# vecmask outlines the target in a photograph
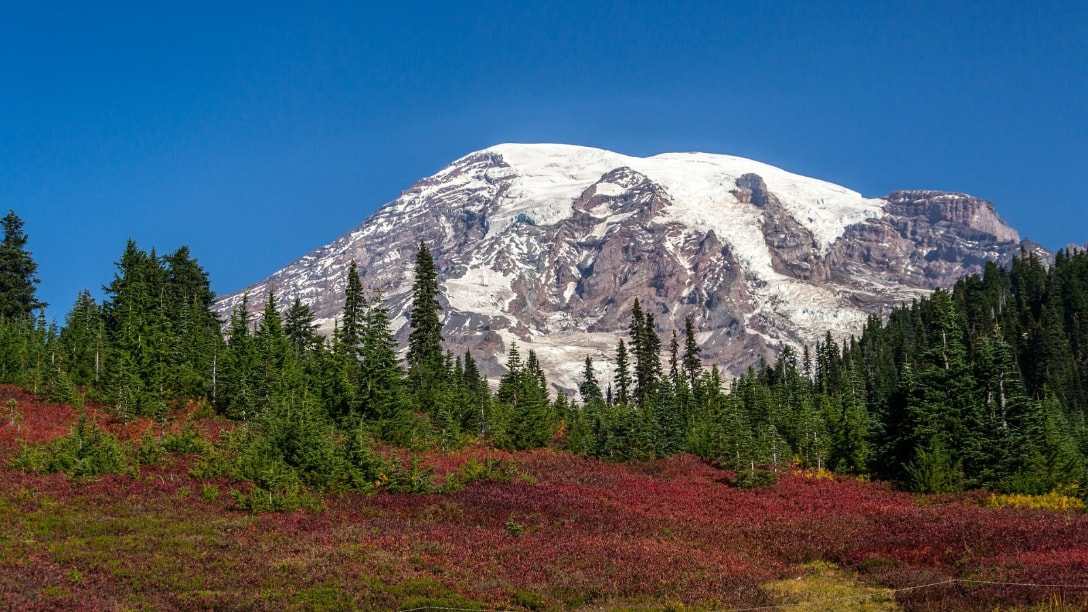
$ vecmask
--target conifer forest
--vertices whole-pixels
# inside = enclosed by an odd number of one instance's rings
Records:
[[[733,381],[703,363],[692,319],[670,330],[636,299],[607,369],[585,356],[578,392],[555,391],[529,343],[508,345],[503,376],[494,387],[482,376],[472,353],[452,354],[443,347],[441,279],[425,242],[416,255],[407,348],[398,346],[382,294],[366,290],[353,263],[334,334],[321,336],[306,302],[252,294],[223,322],[214,312],[210,277],[186,246],[164,255],[128,241],[98,299],[81,291],[60,322],[47,316],[61,307],[36,300],[37,270],[21,219],[9,211],[0,248],[0,371],[4,484],[0,497],[0,585],[0,603],[62,607],[88,600],[88,593],[115,593],[96,606],[213,607],[546,609],[609,605],[710,609],[790,603],[776,582],[810,574],[849,585],[849,596],[917,609],[1038,605],[1076,608],[1088,601],[1088,521],[1083,512],[1088,474],[1088,252],[1061,250],[1052,265],[1025,251],[1006,268],[990,263],[983,273],[869,319],[861,334],[839,341],[834,329],[812,347],[784,347],[774,363],[761,362]],[[182,546],[173,561],[180,567],[155,578],[121,570],[61,542],[74,537],[94,551],[93,508],[132,495],[180,524],[227,520],[248,540],[209,554],[239,576],[258,567],[288,586],[269,595],[266,582],[238,583],[200,576],[198,554]],[[324,564],[275,569],[249,557],[296,540],[314,548],[324,536]],[[354,557],[348,542],[366,540],[371,552]],[[105,523],[128,533],[144,533],[115,517]],[[247,530],[256,524],[284,541],[263,539]],[[1007,586],[1049,582],[1065,590]],[[33,567],[59,572],[52,583]]]

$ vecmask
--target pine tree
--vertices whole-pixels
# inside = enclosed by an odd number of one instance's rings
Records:
[[[516,343],[512,343],[507,356],[507,371],[501,378],[495,399],[502,405],[505,416],[499,443],[502,446],[520,450],[543,447],[551,437],[551,430],[548,416],[549,404],[538,366],[530,365],[537,362],[535,355],[531,350],[526,361],[522,362]]]
[[[317,332],[317,325],[315,321],[315,315],[308,305],[302,303],[300,298],[296,297],[288,310],[284,319],[284,333],[296,357],[300,358],[304,355],[316,349],[321,343],[321,339]]]
[[[438,313],[441,307],[438,301],[439,290],[434,262],[426,245],[421,240],[417,254],[409,323],[412,329],[409,335],[407,361],[413,373],[421,367],[434,367],[442,358],[442,328]]]
[[[246,420],[254,418],[259,412],[259,401],[261,360],[256,341],[250,329],[251,319],[248,310],[248,293],[232,313],[228,333],[229,340],[219,366],[220,390],[217,394],[217,400],[226,415],[231,418]]]
[[[162,262],[166,270],[166,294],[167,303],[173,317],[177,317],[183,308],[195,306],[207,320],[205,324],[218,328],[220,322],[211,310],[215,300],[215,295],[210,286],[210,281],[206,272],[192,256],[188,247],[183,245],[173,253],[162,258]]]
[[[682,382],[686,382],[682,376],[680,367],[679,344],[677,333],[673,330],[670,342],[669,363],[669,381],[672,385],[673,391],[678,393]]]
[[[628,354],[624,340],[620,339],[617,347],[616,358],[615,376],[614,380],[616,392],[615,399],[615,403],[623,405],[630,403],[630,395],[631,379],[629,369]]]
[[[468,350],[466,350],[463,361],[463,382],[468,391],[464,424],[466,428],[470,428],[474,425],[478,435],[482,437],[489,433],[491,396],[490,389],[486,380],[481,374],[476,361]]]
[[[388,312],[379,293],[370,304],[367,314],[363,336],[362,361],[360,370],[359,399],[365,413],[375,418],[383,419],[392,417],[400,409],[402,398],[403,373],[396,353],[397,345],[390,327]]]
[[[166,393],[174,398],[200,398],[209,396],[212,389],[212,373],[216,366],[215,359],[223,344],[221,329],[222,323],[212,309],[215,299],[207,273],[191,255],[187,246],[181,246],[174,252],[162,258],[160,264],[164,270],[164,283],[158,316],[166,345],[164,364],[166,371],[164,377]]]
[[[662,376],[660,357],[661,342],[656,332],[656,327],[652,313],[644,313],[636,297],[632,309],[632,321],[629,329],[632,341],[632,351],[635,357],[634,374],[634,385],[633,396],[639,406],[644,406],[655,391],[658,383]]]
[[[134,241],[129,240],[119,261],[115,263],[117,270],[111,283],[103,288],[107,298],[102,305],[108,348],[104,381],[118,411],[129,416],[147,416],[164,408],[163,400],[170,393],[166,387],[170,372],[171,352],[174,346],[170,318],[167,312],[166,285],[167,273],[154,250],[148,253],[138,248]]]
[[[36,276],[37,266],[26,246],[28,238],[23,229],[24,222],[10,209],[9,213],[0,220],[4,235],[0,248],[0,319],[12,319],[20,317],[31,317],[34,310],[43,308],[47,305],[35,297],[36,286],[40,281]]]
[[[351,260],[348,271],[345,294],[345,304],[337,338],[336,346],[347,355],[358,357],[362,344],[363,332],[366,322],[366,313],[367,305],[358,271],[354,260]]]
[[[518,403],[520,394],[522,390],[518,383],[522,376],[523,365],[518,347],[516,342],[512,342],[507,355],[507,370],[500,379],[499,385],[496,392],[496,399],[499,401],[509,405],[515,405]]]
[[[914,458],[900,459],[908,464],[914,489],[927,492],[939,492],[958,489],[964,482],[962,456],[954,450],[976,444],[974,439],[981,434],[970,429],[968,425],[977,406],[973,391],[976,383],[970,370],[960,321],[949,292],[937,289],[929,302],[932,307],[931,348],[923,354],[917,373],[908,392],[908,411]]]
[[[694,391],[698,388],[697,384],[702,371],[702,365],[700,357],[701,349],[695,337],[693,322],[691,317],[686,317],[685,322],[685,337],[684,350],[682,364],[684,374],[687,379],[690,388]]]
[[[282,320],[278,310],[274,292],[270,289],[255,337],[256,348],[260,359],[260,376],[256,379],[258,384],[257,395],[260,409],[270,406],[275,399],[285,392],[284,384],[284,373],[290,354],[290,348],[283,330]]]
[[[596,375],[591,357],[587,355],[584,362],[583,381],[578,388],[584,404],[593,401],[604,401],[601,389],[597,380]]]
[[[77,385],[90,385],[99,382],[105,346],[105,330],[100,308],[87,290],[80,290],[76,301],[66,318],[65,327],[61,330],[60,342],[71,381]]]

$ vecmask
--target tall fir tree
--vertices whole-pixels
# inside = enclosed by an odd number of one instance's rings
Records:
[[[20,317],[31,317],[34,311],[47,305],[36,298],[36,286],[40,281],[36,275],[37,266],[27,248],[28,237],[23,230],[24,222],[11,209],[0,221],[3,231],[3,240],[0,244],[0,318],[9,320]]]
[[[255,337],[256,348],[260,359],[260,373],[256,380],[258,385],[257,394],[260,408],[267,408],[280,396],[284,394],[287,380],[284,374],[291,356],[289,343],[284,333],[282,319],[277,306],[277,301],[274,292],[269,290],[261,318]]]
[[[620,339],[617,346],[615,372],[614,371],[615,401],[616,404],[625,405],[630,402],[631,378],[629,367],[629,354],[624,341]]]
[[[396,353],[397,347],[396,341],[391,330],[388,312],[379,293],[371,302],[367,313],[363,338],[362,359],[359,388],[360,403],[365,413],[374,418],[383,419],[392,418],[400,408],[402,402],[403,372]]]
[[[351,260],[347,274],[344,307],[335,343],[337,350],[352,357],[358,357],[362,347],[362,340],[366,323],[366,316],[367,304],[355,261]]]
[[[100,379],[105,348],[105,330],[100,308],[88,290],[84,289],[79,292],[77,299],[65,321],[65,327],[61,330],[60,341],[70,377],[75,385],[95,385]]]
[[[439,292],[437,274],[432,256],[425,243],[420,241],[415,263],[415,274],[409,320],[411,330],[408,342],[407,362],[411,371],[416,371],[422,367],[436,367],[442,359],[442,327],[439,315],[441,308],[438,298]]]
[[[591,357],[588,354],[585,359],[582,378],[582,382],[579,387],[579,391],[582,398],[583,403],[588,403],[594,401],[599,402],[603,402],[604,398],[599,384],[597,380],[596,374]]]
[[[284,318],[284,332],[290,346],[296,357],[300,358],[317,349],[322,342],[321,338],[318,334],[313,311],[296,296]]]
[[[701,348],[696,339],[692,318],[690,316],[685,318],[684,346],[683,359],[682,358],[683,371],[686,377],[690,388],[694,391],[698,387],[697,383],[702,373],[702,363],[700,358]]]
[[[218,365],[218,380],[217,402],[227,417],[243,420],[253,419],[259,412],[259,401],[261,358],[255,338],[251,328],[251,317],[248,311],[248,294],[244,294],[241,303],[232,311],[228,332],[228,344]]]
[[[657,388],[659,381],[663,378],[661,362],[661,342],[656,330],[656,325],[653,313],[640,313],[640,317],[633,317],[631,331],[635,357],[635,381],[634,398],[640,406],[646,405]]]

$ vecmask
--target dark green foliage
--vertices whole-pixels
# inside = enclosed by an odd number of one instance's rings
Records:
[[[105,326],[101,310],[87,290],[79,292],[78,298],[66,318],[66,324],[60,335],[60,342],[69,375],[74,384],[83,386],[95,384],[100,380],[103,357],[106,347]]]
[[[415,264],[415,276],[409,320],[411,328],[408,344],[407,362],[414,377],[422,369],[435,368],[442,358],[441,337],[442,328],[438,313],[441,307],[438,301],[439,290],[434,262],[429,250],[424,243],[420,242]]]
[[[630,402],[631,377],[630,377],[628,353],[624,341],[620,339],[617,346],[615,372],[615,388],[616,390],[615,403],[620,404],[626,404]]]
[[[496,396],[501,423],[496,423],[499,434],[496,441],[502,446],[513,449],[527,449],[543,447],[550,441],[552,432],[548,397],[543,378],[535,353],[531,351],[527,360],[523,365],[516,343],[512,343],[507,356],[507,371],[501,379]]]
[[[337,334],[334,343],[336,350],[341,351],[350,356],[357,357],[362,349],[362,345],[366,316],[367,305],[362,286],[357,270],[356,263],[352,260],[348,269],[344,308]]]
[[[303,303],[297,296],[284,317],[284,333],[295,356],[300,359],[318,349],[323,341],[317,333],[317,325],[315,321],[315,315],[308,305]]]
[[[107,297],[101,308],[107,349],[100,363],[102,395],[119,415],[149,416],[164,413],[166,401],[185,398],[199,399],[211,395],[217,356],[222,342],[218,319],[210,310],[214,297],[206,274],[184,246],[164,258],[140,250],[130,239],[120,260],[116,262],[117,272],[112,282],[103,288]]]
[[[277,399],[253,421],[249,427],[240,431],[231,444],[233,457],[230,461],[230,474],[236,478],[253,483],[256,493],[235,496],[241,505],[252,510],[267,509],[255,505],[265,496],[274,510],[277,504],[307,499],[306,489],[369,492],[374,491],[395,469],[371,451],[369,435],[361,423],[340,431],[311,396],[294,395]]]
[[[701,349],[695,337],[694,325],[690,316],[685,319],[685,339],[683,356],[682,360],[683,372],[690,389],[695,390],[698,388],[698,382],[702,372],[702,365],[700,357]]]
[[[737,474],[734,480],[734,486],[744,489],[760,488],[777,484],[778,480],[778,476],[776,472],[767,469],[757,468],[753,465],[747,470],[741,469],[737,471]]]
[[[396,352],[397,348],[396,341],[391,330],[388,312],[383,303],[380,294],[370,304],[365,317],[365,328],[363,333],[358,397],[362,412],[371,418],[388,419],[400,410],[403,394],[404,373],[400,365]]]
[[[126,469],[128,465],[123,446],[115,437],[99,428],[96,422],[87,420],[82,414],[69,434],[45,446],[24,446],[13,462],[14,467],[27,471],[51,473],[62,472],[74,477],[87,477],[105,473],[117,473]]]
[[[455,418],[456,410],[451,410],[448,404],[452,374],[452,359],[447,359],[442,349],[442,325],[439,315],[440,310],[438,281],[434,261],[427,246],[421,241],[417,253],[415,264],[415,274],[409,318],[410,330],[407,353],[408,375],[413,393],[413,401],[417,409],[440,422],[442,427],[447,428]]]
[[[603,402],[604,398],[598,382],[591,357],[587,355],[585,360],[583,372],[583,381],[580,386],[579,390],[582,400],[587,403],[594,401]]]
[[[0,221],[3,231],[3,240],[0,244],[0,319],[7,320],[31,317],[34,311],[47,306],[36,298],[35,293],[39,280],[36,275],[37,265],[33,260],[32,255],[26,248],[28,238],[23,229],[24,222],[10,209],[8,213]]]
[[[786,346],[773,364],[762,362],[726,386],[717,367],[704,371],[691,318],[671,334],[667,372],[662,372],[661,345],[653,314],[634,301],[627,338],[617,339],[613,384],[603,392],[591,359],[585,358],[579,403],[550,388],[536,354],[510,345],[506,372],[493,396],[474,356],[443,352],[437,272],[429,251],[420,243],[411,305],[407,372],[399,361],[389,313],[379,295],[367,299],[356,266],[349,267],[343,312],[329,347],[317,336],[313,312],[297,298],[284,313],[270,292],[256,325],[246,295],[232,314],[224,342],[206,275],[184,247],[164,258],[128,243],[101,306],[81,291],[61,330],[39,316],[0,317],[0,382],[15,383],[55,403],[100,399],[119,417],[165,417],[169,402],[208,399],[225,414],[247,423],[215,459],[253,487],[235,494],[238,505],[255,511],[318,504],[317,491],[434,490],[427,468],[387,461],[370,450],[374,438],[413,449],[449,449],[477,440],[507,449],[531,449],[551,445],[611,460],[643,460],[691,451],[735,471],[737,486],[764,485],[778,470],[801,466],[890,479],[912,490],[935,493],[978,487],[1014,492],[1040,493],[1085,483],[1088,436],[1088,254],[1061,252],[1052,268],[1026,253],[1007,270],[990,264],[985,273],[891,311],[886,321],[870,317],[860,337],[837,341],[830,333],[800,354]],[[111,441],[83,423],[63,448],[24,451],[18,460],[30,468],[87,474],[110,464]],[[164,441],[146,440],[136,453],[141,463],[167,451]],[[180,439],[172,453],[190,447]]]
[[[631,337],[631,351],[634,357],[634,387],[632,391],[633,399],[641,406],[645,405],[649,397],[653,394],[662,375],[660,357],[661,343],[656,331],[653,313],[643,313],[639,300],[635,298],[632,309],[632,320],[629,327],[629,333]]]
[[[259,411],[260,384],[260,357],[256,340],[251,330],[251,319],[248,309],[248,295],[244,295],[241,303],[232,313],[228,333],[228,345],[217,365],[217,390],[215,399],[227,416],[236,419],[245,420],[253,418]]]
[[[460,377],[456,385],[456,395],[453,400],[461,407],[461,418],[463,431],[467,433],[475,432],[479,437],[487,437],[490,433],[490,426],[492,419],[492,401],[490,388],[486,379],[480,374],[476,361],[467,350],[463,359]]]

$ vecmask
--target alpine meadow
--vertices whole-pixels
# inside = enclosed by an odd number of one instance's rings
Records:
[[[395,308],[350,260],[330,330],[302,297],[243,293],[222,318],[206,271],[186,246],[164,255],[127,242],[99,301],[80,291],[61,325],[50,320],[35,293],[39,280],[24,222],[12,210],[4,218],[0,262],[0,603],[17,609],[739,609],[783,607],[882,609],[1081,609],[1088,604],[1088,420],[1088,252],[1067,248],[1051,257],[1023,246],[1006,263],[979,262],[979,272],[869,315],[852,334],[829,328],[811,344],[781,343],[769,361],[760,353],[736,376],[734,356],[709,360],[702,341],[713,336],[697,304],[665,306],[653,288],[625,303],[607,355],[589,349],[574,363],[576,390],[552,384],[528,332],[507,343],[495,377],[485,375],[482,355],[449,349],[444,336],[453,320],[444,275],[459,270],[415,239],[408,300]]]

